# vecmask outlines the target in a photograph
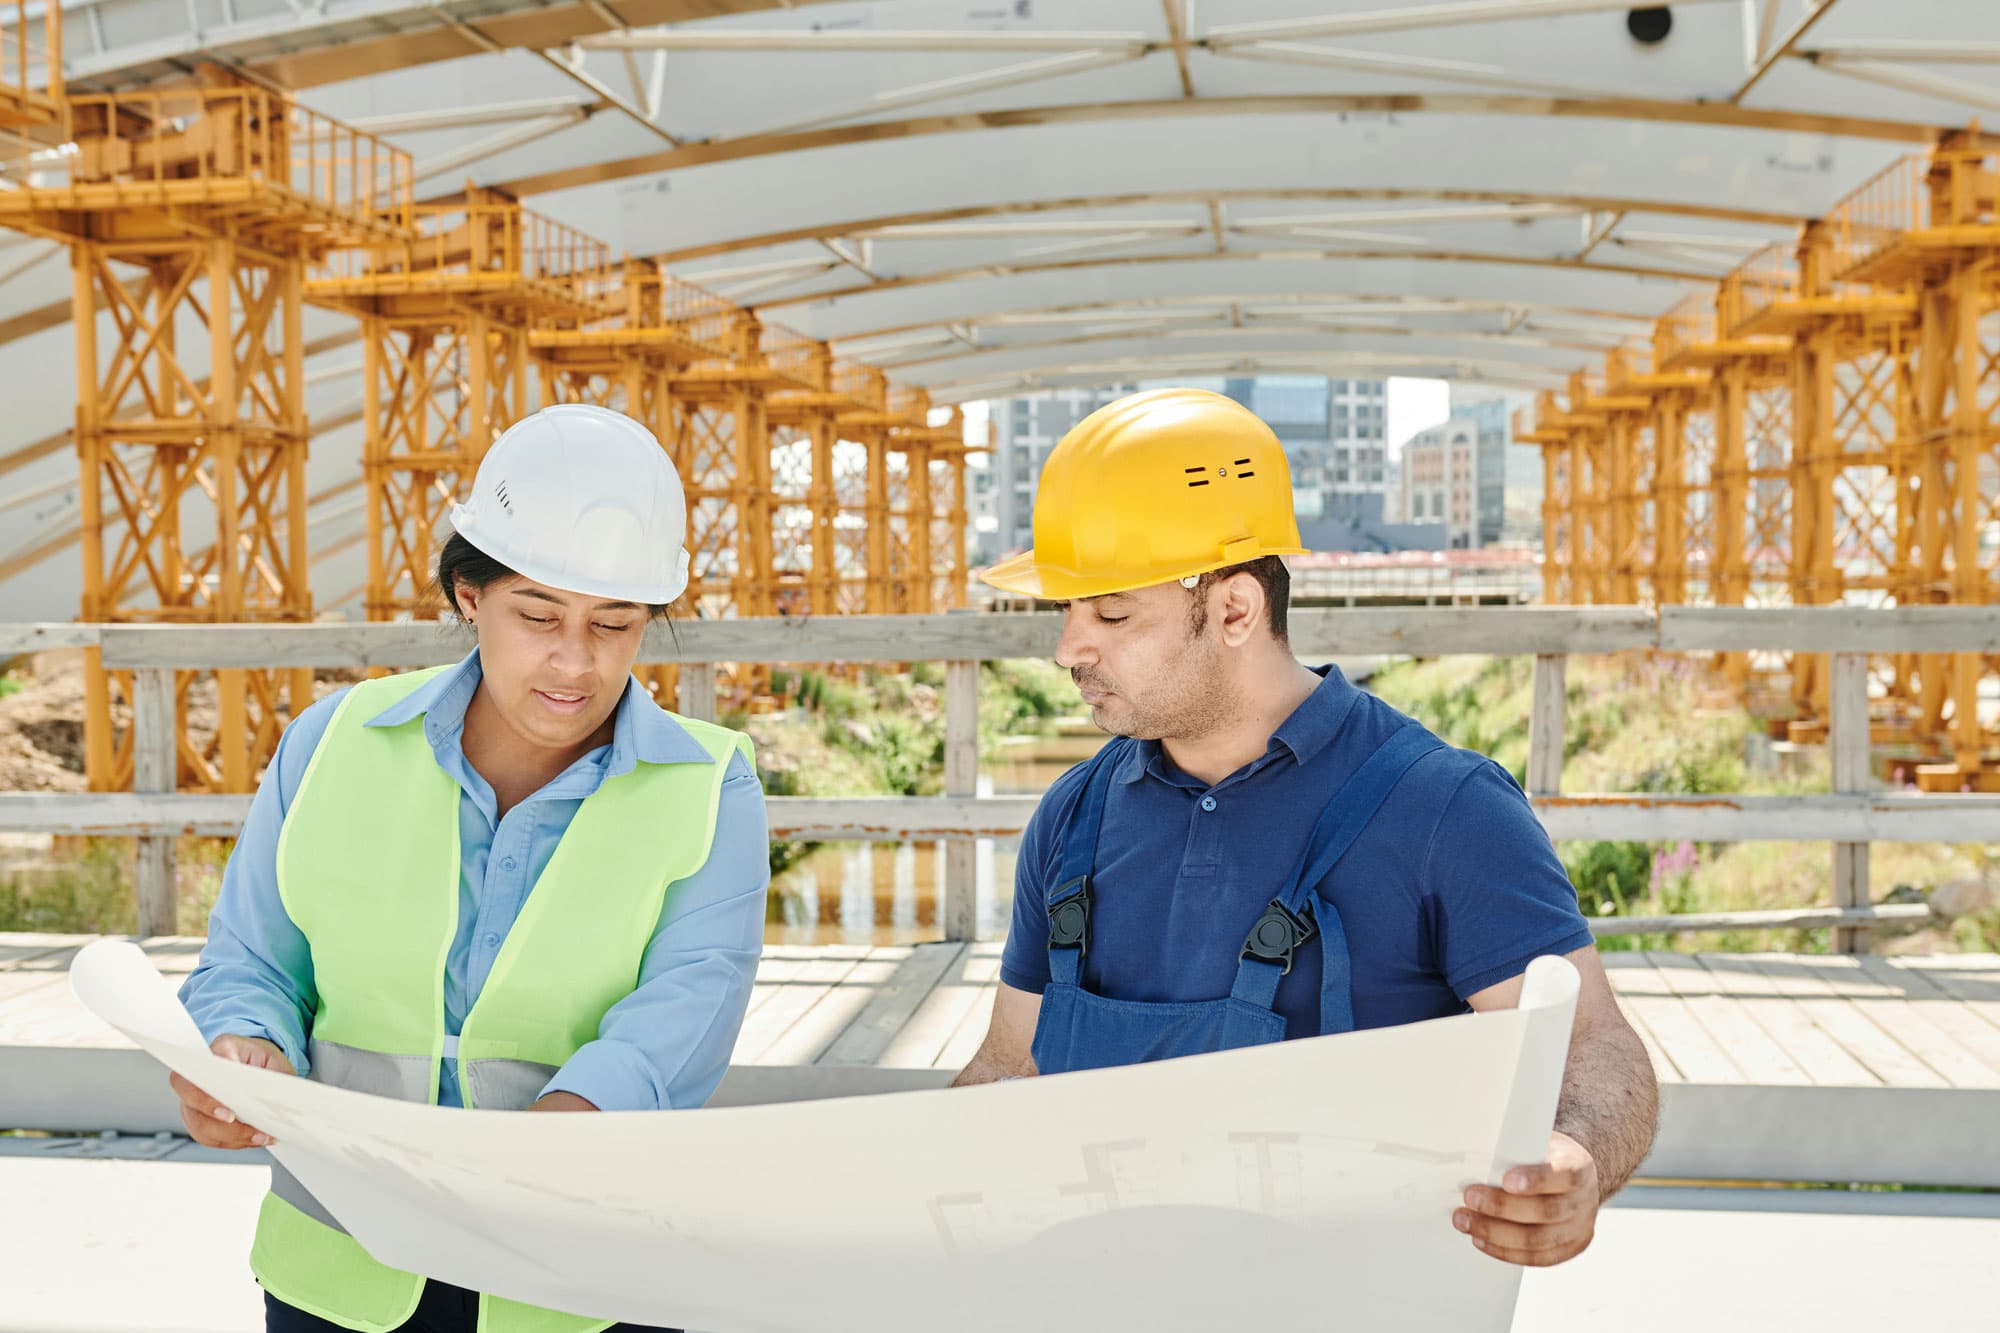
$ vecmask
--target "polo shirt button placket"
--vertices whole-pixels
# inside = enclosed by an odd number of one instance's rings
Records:
[[[1217,807],[1217,802],[1213,796],[1204,796],[1200,803],[1200,808],[1205,812],[1213,812]]]

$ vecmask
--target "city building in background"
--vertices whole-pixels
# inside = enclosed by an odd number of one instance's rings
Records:
[[[990,563],[1007,554],[1028,549],[1033,545],[1032,514],[1040,473],[1050,451],[1073,426],[1098,408],[1135,391],[1137,386],[1129,384],[1093,389],[1059,389],[990,403],[993,438],[989,483],[993,491],[992,533],[980,532],[973,559],[978,563]],[[990,551],[983,543],[990,537]]]
[[[1041,470],[1049,452],[1068,430],[1097,408],[1138,389],[1174,386],[1202,388],[1234,398],[1270,425],[1286,450],[1302,537],[1313,550],[1381,551],[1442,549],[1448,544],[1444,520],[1416,518],[1398,512],[1387,445],[1387,387],[1385,381],[1334,379],[1316,376],[1276,375],[1149,381],[1100,389],[1061,389],[991,403],[994,448],[986,476],[967,473],[975,563],[984,564],[1033,545],[1032,509]],[[990,499],[991,511],[979,510],[983,485]]]
[[[1454,390],[1450,419],[1413,435],[1404,445],[1398,464],[1398,517],[1411,524],[1445,524],[1450,549],[1476,549],[1498,544],[1507,536],[1509,510],[1539,509],[1541,475],[1527,476],[1535,459],[1514,457],[1521,452],[1511,448],[1511,414],[1517,403],[1495,391]]]

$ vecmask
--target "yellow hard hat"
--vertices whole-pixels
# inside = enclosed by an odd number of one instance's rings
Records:
[[[1092,413],[1066,434],[1046,459],[1036,497],[1033,550],[998,563],[985,572],[983,581],[1004,590],[1051,600],[1088,598],[1165,583],[1268,556],[1302,553],[1284,447],[1264,421],[1227,396],[1192,388],[1167,388],[1128,395]]]

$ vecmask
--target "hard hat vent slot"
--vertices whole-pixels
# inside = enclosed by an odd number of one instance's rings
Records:
[[[1248,467],[1252,460],[1247,458],[1235,459],[1235,466],[1240,469]],[[1240,471],[1236,474],[1239,479],[1249,479],[1255,476],[1254,471]]]
[[[512,506],[506,482],[502,480],[496,483],[495,490],[496,497],[508,512],[512,514]]]
[[[1192,477],[1201,478],[1194,480],[1190,480],[1187,484],[1189,488],[1203,487],[1210,484],[1206,477],[1208,471],[1206,467],[1197,466],[1184,469],[1185,473]]]

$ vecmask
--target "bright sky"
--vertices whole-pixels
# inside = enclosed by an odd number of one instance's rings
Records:
[[[1386,437],[1391,460],[1399,459],[1403,444],[1415,433],[1446,421],[1450,414],[1448,382],[1443,380],[1393,377],[1387,381],[1386,400]]]

